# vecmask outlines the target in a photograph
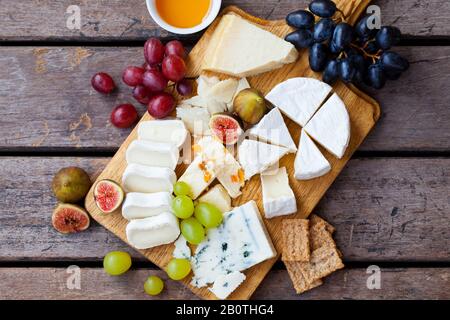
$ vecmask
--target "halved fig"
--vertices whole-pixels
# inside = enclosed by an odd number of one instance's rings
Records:
[[[229,113],[224,112],[222,113],[217,113],[212,115],[210,119],[209,125],[213,134],[221,140],[224,144],[228,145],[232,145],[238,142],[239,138],[243,132],[242,126],[241,122],[239,118]]]
[[[55,208],[53,212],[52,219],[52,224],[55,229],[59,232],[65,234],[74,233],[79,232],[85,230],[89,227],[90,221],[89,215],[87,213],[83,208],[77,205],[61,203],[59,203]]]
[[[94,194],[94,198],[97,206],[103,213],[110,213],[114,211],[119,208],[123,201],[124,197],[124,193],[122,188],[115,182],[111,180],[105,179],[97,182],[93,190]]]

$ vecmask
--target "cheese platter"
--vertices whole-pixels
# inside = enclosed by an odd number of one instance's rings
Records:
[[[282,228],[283,217],[306,219],[375,124],[381,114],[378,103],[354,87],[337,81],[332,87],[316,79],[321,76],[309,68],[307,54],[281,39],[292,30],[284,21],[267,21],[250,15],[235,6],[225,8],[204,34],[187,58],[187,76],[197,79],[197,94],[186,99],[180,98],[175,115],[178,119],[156,120],[146,113],[98,178],[97,181],[111,180],[121,184],[126,194],[124,204],[114,212],[106,214],[97,206],[93,188],[86,197],[85,206],[94,219],[140,252],[159,267],[165,268],[173,257],[190,257],[192,274],[181,281],[200,297],[207,299],[248,299],[283,251]],[[180,224],[169,208],[176,181],[183,182],[190,187],[189,197],[199,203],[212,202],[223,214],[220,224],[208,230],[204,238],[187,246],[185,230],[194,226],[185,218]],[[250,114],[235,101],[247,100],[243,93],[258,100],[258,94],[264,95],[272,109],[262,111],[254,122],[256,111]],[[336,1],[354,22],[369,1],[358,1],[351,7],[344,1]],[[214,121],[234,125],[231,136],[210,124]],[[230,114],[237,111],[247,125],[240,126]],[[231,249],[224,263],[216,264],[223,256],[224,244]],[[236,150],[230,150],[222,144],[237,144]],[[224,290],[224,284],[230,284],[230,290]],[[183,149],[183,158],[178,152]],[[142,195],[151,194],[151,198]]]

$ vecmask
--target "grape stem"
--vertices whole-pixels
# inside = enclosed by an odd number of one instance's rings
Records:
[[[372,58],[372,61],[375,62],[376,62],[376,60],[380,59],[380,54],[382,50],[379,50],[377,53],[373,54],[367,53],[364,48],[367,46],[365,45],[364,47],[360,47],[355,44],[351,43],[350,45],[355,48],[361,51],[364,55],[366,57]]]

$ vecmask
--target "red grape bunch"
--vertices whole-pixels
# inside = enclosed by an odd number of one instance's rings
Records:
[[[347,23],[344,15],[332,0],[313,0],[309,6],[309,10],[299,10],[286,15],[286,23],[297,30],[286,36],[285,40],[293,44],[298,48],[309,48],[309,63],[312,70],[318,72],[323,72],[322,77],[324,82],[331,84],[340,79],[345,82],[352,82],[358,85],[364,83],[369,86],[378,89],[384,87],[387,79],[392,80],[398,79],[402,73],[409,68],[409,61],[390,49],[400,41],[401,35],[399,28],[388,26],[382,26],[379,30],[368,27],[368,20],[371,16],[364,16],[353,26]],[[315,17],[319,17],[317,23]]]

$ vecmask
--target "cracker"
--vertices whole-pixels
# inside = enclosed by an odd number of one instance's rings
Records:
[[[327,231],[331,233],[332,235],[335,231],[335,229],[332,225],[322,218],[314,214],[311,214],[309,218],[310,220],[310,225],[311,227],[320,222],[321,222],[325,223]]]
[[[310,237],[310,250],[313,251],[323,246],[335,247],[336,246],[332,236],[327,227],[326,222],[322,220],[313,225],[312,224],[309,231]]]
[[[316,280],[312,283],[308,283],[301,270],[300,269],[303,262],[288,261],[284,261],[287,270],[290,278],[293,284],[297,294],[300,294],[304,292],[312,289],[319,286],[323,283],[321,279]]]
[[[335,271],[344,267],[338,251],[336,247],[323,246],[318,249],[314,250],[311,254],[311,259],[309,263],[304,262],[300,264],[299,268],[303,275],[307,283],[313,283],[317,280],[325,277],[329,275]]]
[[[310,253],[309,230],[309,221],[306,219],[284,219],[282,222],[282,241],[283,245],[282,260],[287,261],[297,261],[306,262],[310,260]]]

